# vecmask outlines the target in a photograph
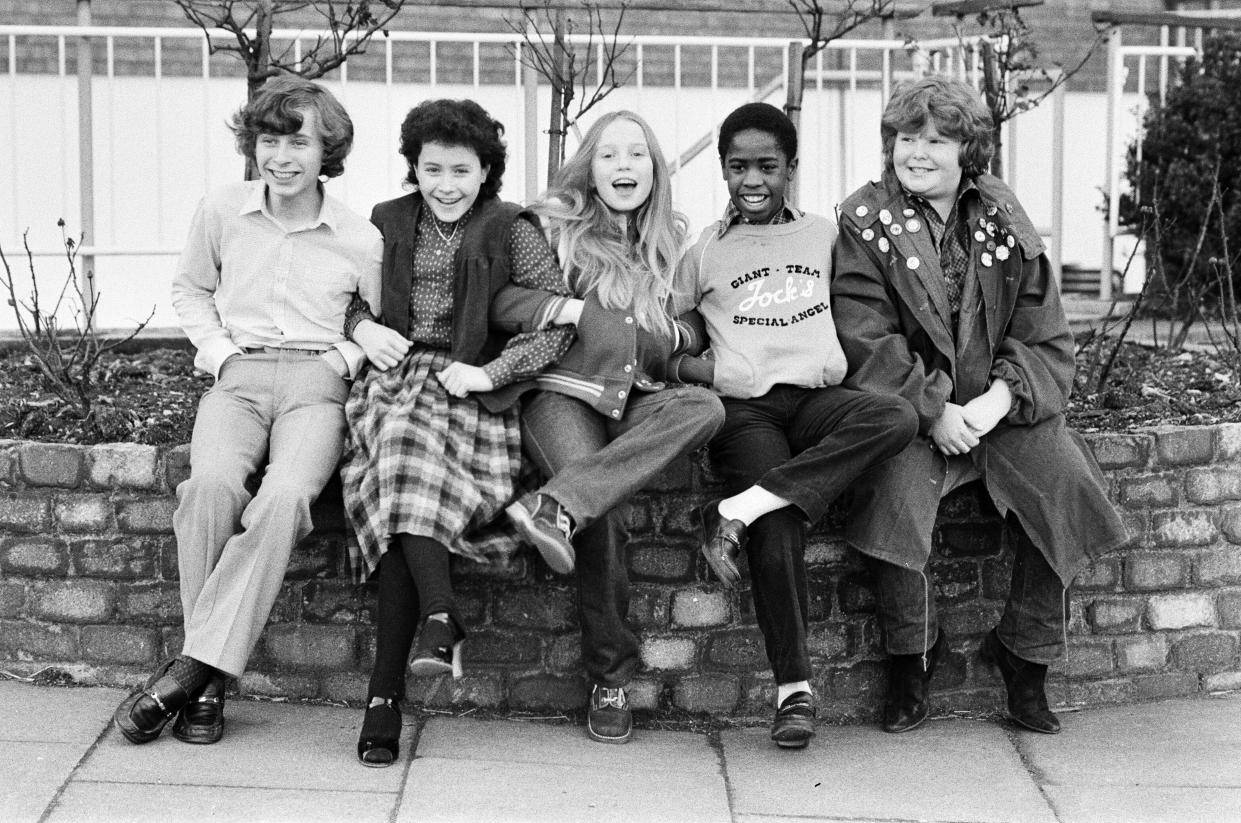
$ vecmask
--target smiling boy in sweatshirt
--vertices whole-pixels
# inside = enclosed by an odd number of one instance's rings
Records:
[[[718,149],[730,200],[722,219],[706,229],[681,263],[689,269],[710,348],[705,358],[681,360],[680,377],[710,384],[721,394],[726,414],[725,424],[710,444],[711,455],[727,482],[731,496],[710,504],[698,512],[704,530],[703,552],[710,567],[727,587],[740,583],[737,561],[743,549],[747,556],[756,613],[777,687],[771,739],[784,748],[804,748],[815,733],[815,707],[807,642],[809,604],[804,557],[807,526],[821,518],[830,503],[862,472],[902,450],[917,432],[917,417],[907,401],[841,387],[848,366],[836,335],[829,288],[835,223],[824,217],[799,211],[784,196],[797,164],[796,128],[778,108],[755,102],[734,110],[721,125]]]

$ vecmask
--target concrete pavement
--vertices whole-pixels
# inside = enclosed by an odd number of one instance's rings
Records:
[[[72,823],[80,821],[334,821],[389,823],[468,821],[780,823],[823,821],[994,823],[1234,823],[1241,820],[1241,693],[1063,713],[1064,732],[1055,738],[1026,733],[983,719],[935,719],[911,734],[889,735],[869,726],[821,727],[809,750],[778,751],[763,728],[730,729],[717,735],[640,729],[629,746],[606,746],[589,741],[580,727],[567,724],[407,714],[400,763],[388,769],[364,769],[353,754],[361,711],[325,706],[230,700],[224,741],[214,746],[188,746],[166,734],[153,744],[133,747],[111,726],[111,714],[124,692],[100,688],[52,688],[0,680],[0,821],[7,823]]]

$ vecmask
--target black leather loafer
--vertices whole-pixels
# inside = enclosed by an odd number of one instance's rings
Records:
[[[725,519],[719,513],[718,500],[704,506],[696,512],[703,538],[701,552],[712,571],[727,588],[735,588],[742,578],[736,564],[746,540],[746,525],[739,520]]]
[[[167,673],[176,660],[170,659],[159,666],[143,687],[132,692],[114,711],[114,721],[126,739],[135,744],[144,744],[157,738],[165,726],[189,700],[189,696],[181,683]]]
[[[805,748],[815,733],[815,724],[816,712],[812,695],[803,691],[798,691],[787,697],[778,709],[771,730],[771,738],[780,748]]]
[[[211,677],[198,695],[192,697],[190,702],[178,713],[172,732],[177,739],[187,743],[198,744],[214,744],[222,738],[224,725],[225,675],[219,672]]]

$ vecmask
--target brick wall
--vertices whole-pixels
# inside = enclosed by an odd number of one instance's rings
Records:
[[[51,666],[84,683],[134,684],[163,656],[180,650],[182,631],[172,519],[175,485],[187,472],[188,450],[129,445],[74,446],[0,440],[0,669],[29,674]],[[1096,435],[1089,439],[1135,537],[1129,546],[1103,558],[1080,576],[1071,594],[1070,652],[1049,681],[1055,702],[1095,704],[1241,688],[1241,424]],[[631,617],[641,635],[643,663],[631,693],[638,708],[764,714],[774,691],[748,592],[727,592],[706,577],[686,511],[718,490],[704,462],[684,460],[635,502],[630,567],[635,586]],[[460,681],[411,681],[409,696],[436,704],[570,708],[584,703],[572,579],[553,575],[531,551],[504,572],[459,562],[454,571],[470,635],[466,645],[466,677]],[[354,586],[343,569],[343,519],[335,483],[314,507],[316,530],[295,553],[284,586],[240,689],[251,694],[361,700],[373,652],[373,585]],[[977,643],[998,617],[1007,588],[1007,536],[991,506],[968,487],[945,500],[936,537],[938,597],[953,651],[935,679],[936,704],[959,709],[995,709],[1003,690],[975,658]],[[812,599],[810,640],[825,717],[858,720],[873,718],[882,696],[886,669],[878,641],[871,581],[857,555],[840,541],[841,513],[834,510],[811,538],[808,555]]]

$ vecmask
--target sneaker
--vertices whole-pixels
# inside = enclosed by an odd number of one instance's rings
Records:
[[[803,748],[807,746],[811,737],[815,736],[815,721],[816,713],[812,695],[802,690],[788,696],[778,708],[771,730],[771,738],[780,748]]]
[[[463,675],[462,648],[464,637],[458,634],[450,622],[428,617],[424,623],[414,650],[414,654],[408,670],[411,675],[418,677],[428,677],[452,673],[453,679],[461,679]]]
[[[573,534],[573,523],[567,511],[550,495],[534,493],[523,497],[506,508],[506,513],[524,539],[536,547],[550,569],[561,574],[573,573],[575,565],[575,551],[571,542]]]
[[[621,687],[611,688],[596,684],[592,689],[587,716],[587,731],[590,738],[599,742],[621,744],[629,742],[632,736],[632,714],[625,691]]]

